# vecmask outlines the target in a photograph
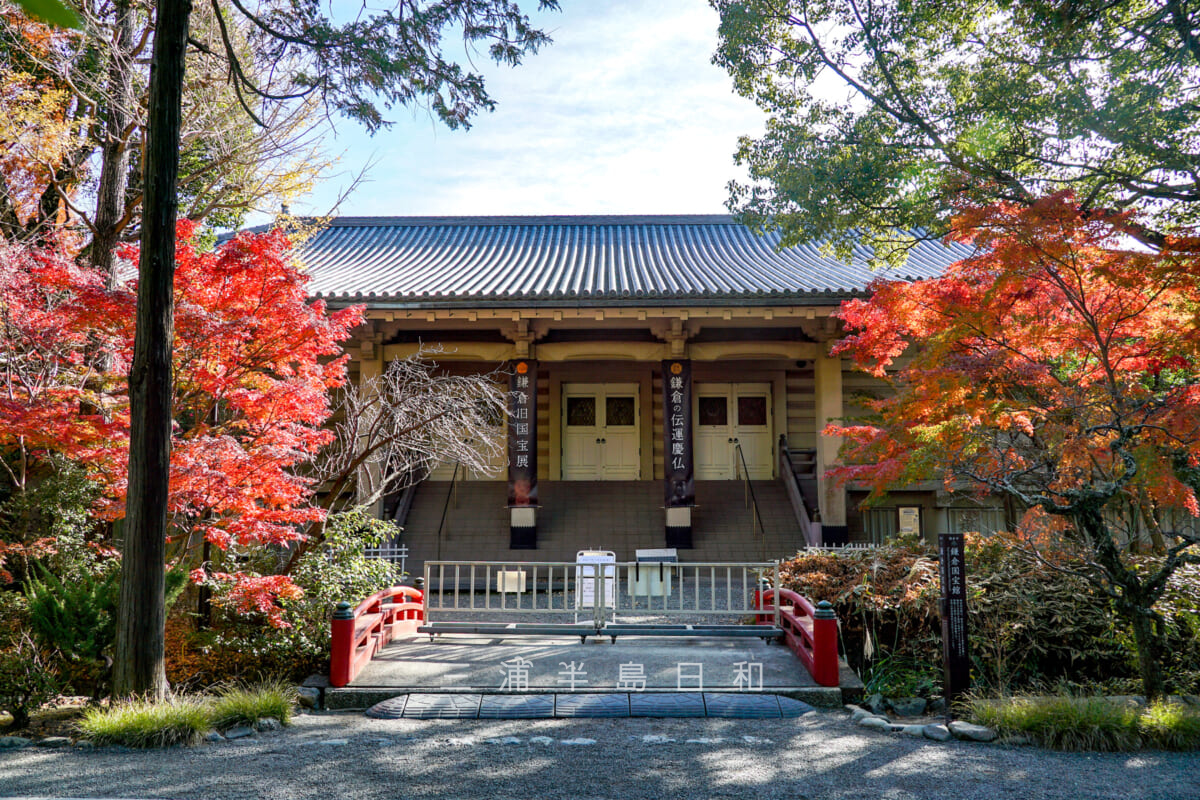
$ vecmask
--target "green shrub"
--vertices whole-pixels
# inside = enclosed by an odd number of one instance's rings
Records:
[[[87,710],[79,724],[80,734],[97,744],[106,745],[111,744],[143,748],[195,743],[212,727],[210,709],[200,697],[172,697],[160,702],[138,700],[118,703],[108,708],[92,708]]]
[[[99,698],[107,684],[116,632],[116,621],[120,575],[118,562],[114,560],[98,571],[80,571],[72,577],[62,577],[44,568],[39,569],[39,576],[28,581],[25,590],[29,600],[30,627],[39,644],[58,653],[64,683],[76,692]],[[183,568],[166,572],[166,602],[169,609],[186,585],[187,575]]]
[[[211,717],[213,726],[221,731],[237,725],[253,726],[264,718],[275,718],[283,725],[290,724],[297,697],[296,687],[283,681],[271,681],[256,685],[226,685],[217,689],[215,698],[211,701]]]
[[[26,591],[29,601],[31,630],[42,645],[58,652],[62,663],[64,681],[76,692],[99,697],[107,677],[108,667],[105,658],[111,655],[115,634],[119,571],[115,566],[102,574],[84,572],[71,579],[64,579],[45,569],[40,570],[40,576],[27,581]]]
[[[1038,697],[1028,698],[972,699],[967,706],[974,721],[992,728],[1002,735],[1024,735],[1040,746],[1062,751],[1127,751],[1139,749],[1142,742],[1138,729],[1138,710],[1131,705],[1115,702],[1102,697]]]
[[[869,694],[877,693],[891,698],[908,697],[930,697],[938,692],[943,678],[940,664],[899,655],[894,655],[873,659],[865,676],[865,691]]]
[[[33,641],[26,635],[18,639],[14,645],[0,650],[0,710],[6,710],[14,717],[14,727],[19,729],[28,725],[29,715],[58,694],[59,686],[57,677],[45,664]]]
[[[365,549],[379,544],[384,538],[395,534],[396,529],[391,523],[373,518],[360,510],[329,515],[324,546],[310,551],[303,556],[292,573],[293,582],[305,592],[303,598],[283,601],[283,619],[289,627],[280,629],[268,626],[262,614],[240,615],[227,608],[214,625],[214,631],[203,638],[214,663],[226,666],[225,674],[211,676],[218,679],[236,676],[257,680],[281,674],[298,679],[327,668],[330,644],[330,619],[338,601],[357,602],[379,590],[400,583],[405,576],[392,562],[365,556]],[[270,564],[249,565],[267,570]]]
[[[1167,750],[1193,750],[1200,749],[1200,712],[1177,702],[1157,701],[1142,711],[1137,725],[1147,746]]]

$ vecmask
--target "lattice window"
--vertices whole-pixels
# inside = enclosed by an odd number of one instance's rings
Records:
[[[596,427],[596,399],[592,396],[567,397],[567,425],[571,427]]]

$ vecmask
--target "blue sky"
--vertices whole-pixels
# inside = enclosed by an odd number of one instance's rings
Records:
[[[449,131],[424,110],[393,109],[394,126],[371,137],[353,123],[342,121],[328,142],[331,152],[341,155],[336,175],[292,207],[295,213],[324,213],[367,162],[375,162],[365,179],[337,210],[341,215],[570,214],[605,213],[723,213],[727,181],[745,175],[732,161],[738,135],[760,135],[765,117],[751,102],[733,94],[731,77],[709,62],[716,45],[717,14],[702,0],[562,0],[563,12],[530,14],[556,41],[516,69],[497,67],[482,53],[473,62],[485,75],[497,110],[479,116],[469,131]]]

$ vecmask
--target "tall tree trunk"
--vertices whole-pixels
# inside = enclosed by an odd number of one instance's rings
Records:
[[[120,231],[118,227],[125,212],[125,200],[129,177],[129,152],[127,140],[134,105],[132,51],[135,45],[134,16],[129,0],[118,0],[115,4],[116,21],[108,68],[108,115],[105,121],[100,174],[98,183],[95,219],[95,234],[90,246],[92,265],[105,274],[107,289],[116,289],[116,276],[113,252],[117,244]]]
[[[129,378],[131,432],[128,485],[114,672],[114,695],[162,697],[167,690],[164,667],[165,611],[164,591],[165,537],[169,476],[172,386],[173,292],[181,104],[191,0],[160,0],[157,6],[150,84],[138,296],[133,361]]]

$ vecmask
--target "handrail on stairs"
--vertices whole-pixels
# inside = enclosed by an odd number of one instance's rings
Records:
[[[786,436],[781,434],[779,438],[779,469],[780,477],[783,482],[806,545],[810,546],[819,546],[822,542],[820,527],[819,523],[814,523],[803,497],[799,482],[795,474]]]
[[[760,556],[764,561],[766,557],[766,536],[765,529],[762,523],[762,517],[750,478],[749,471],[740,442],[734,441],[734,447],[740,461],[735,463],[739,470],[744,481],[746,503],[752,507],[752,529],[756,527],[760,537]]]
[[[453,499],[457,508],[457,499],[456,495],[457,485],[457,479],[460,466],[460,462],[456,460],[452,473],[450,483],[444,503],[436,535],[437,548],[436,551],[437,560],[441,561],[442,553],[442,535],[449,507],[452,499]]]

